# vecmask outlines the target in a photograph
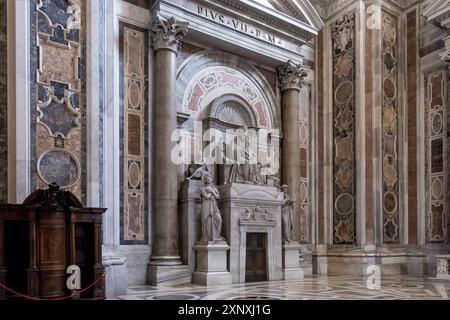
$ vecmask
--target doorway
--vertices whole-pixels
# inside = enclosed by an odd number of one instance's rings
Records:
[[[266,257],[267,253],[267,233],[247,233],[246,244],[246,267],[245,280],[246,282],[267,281],[267,261]]]

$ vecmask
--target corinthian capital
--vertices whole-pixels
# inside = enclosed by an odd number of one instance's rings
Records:
[[[300,90],[303,85],[303,80],[308,76],[308,72],[299,64],[295,64],[293,61],[289,60],[288,62],[281,65],[277,68],[278,76],[281,90],[295,89]]]
[[[180,42],[186,35],[188,31],[188,22],[184,22],[178,21],[173,17],[166,18],[158,15],[151,29],[152,33],[152,41],[154,50],[165,49],[171,50],[177,52]]]

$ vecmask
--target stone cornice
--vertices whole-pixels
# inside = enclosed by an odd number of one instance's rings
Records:
[[[189,23],[185,22],[179,21],[172,17],[164,17],[158,14],[151,29],[152,35],[152,39],[153,49],[156,51],[162,49],[172,50],[176,53],[180,44],[182,39],[187,35]]]
[[[430,1],[423,6],[422,13],[427,19],[431,23],[437,24],[444,28],[450,29],[450,0],[445,0],[441,1]]]
[[[299,90],[303,87],[304,83],[304,79],[308,76],[307,70],[303,68],[301,64],[296,64],[290,60],[290,61],[281,65],[277,68],[279,83],[281,91],[292,89]]]
[[[240,12],[247,14],[249,16],[254,16],[259,20],[266,23],[271,26],[276,27],[288,32],[288,33],[297,35],[303,42],[307,41],[317,35],[318,31],[315,27],[306,24],[300,21],[280,12],[275,12],[279,15],[283,15],[285,19],[283,20],[273,18],[272,16],[267,14],[257,13],[254,8],[250,8],[244,5],[238,1],[232,0],[216,0],[217,2],[222,3],[226,5],[231,8],[236,9]],[[293,20],[290,22],[287,20]]]
[[[439,54],[441,61],[447,64],[450,69],[450,36],[447,36],[447,37],[443,39],[445,43],[445,51]]]

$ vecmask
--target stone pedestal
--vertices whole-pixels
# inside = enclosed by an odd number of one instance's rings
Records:
[[[321,275],[339,275],[366,276],[368,268],[375,265],[380,268],[381,275],[386,276],[407,274],[421,276],[425,274],[426,256],[420,252],[407,252],[401,247],[394,248],[392,247],[380,247],[373,250],[367,251],[363,249],[355,249],[351,250],[347,248],[344,247],[340,248],[330,248],[321,250],[313,253],[315,264],[316,272]]]
[[[300,266],[300,253],[301,247],[299,243],[295,242],[287,242],[283,244],[283,272],[285,280],[296,280],[304,278],[304,273]]]
[[[268,281],[283,280],[282,266],[281,217],[281,206],[284,200],[283,194],[278,188],[259,185],[234,183],[230,183],[219,187],[221,198],[219,205],[223,220],[223,234],[230,244],[230,256],[229,269],[234,283],[244,283],[246,270],[246,241],[248,233],[262,233],[266,234],[266,254],[267,276]]]
[[[224,240],[219,242],[213,242],[203,243],[199,242],[194,248],[196,252],[196,270],[192,276],[192,283],[195,284],[207,286],[212,286],[227,285],[232,283],[232,278],[230,273],[227,269],[227,252],[230,248]]]
[[[436,279],[446,280],[450,280],[449,267],[450,255],[436,255],[437,263]]]

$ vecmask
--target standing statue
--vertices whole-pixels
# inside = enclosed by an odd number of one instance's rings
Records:
[[[288,193],[288,186],[284,184],[281,188],[283,192],[284,196],[284,200],[282,212],[282,224],[283,240],[286,242],[292,242],[293,225],[294,219],[293,212],[294,210],[293,205],[294,207],[294,202],[290,197]]]
[[[216,187],[214,186],[212,177],[207,171],[203,175],[202,180],[204,184],[201,190],[202,204],[201,218],[202,232],[201,242],[218,241],[223,241],[224,239],[221,235],[222,220],[220,212],[218,208],[218,201],[220,197],[219,193]]]

